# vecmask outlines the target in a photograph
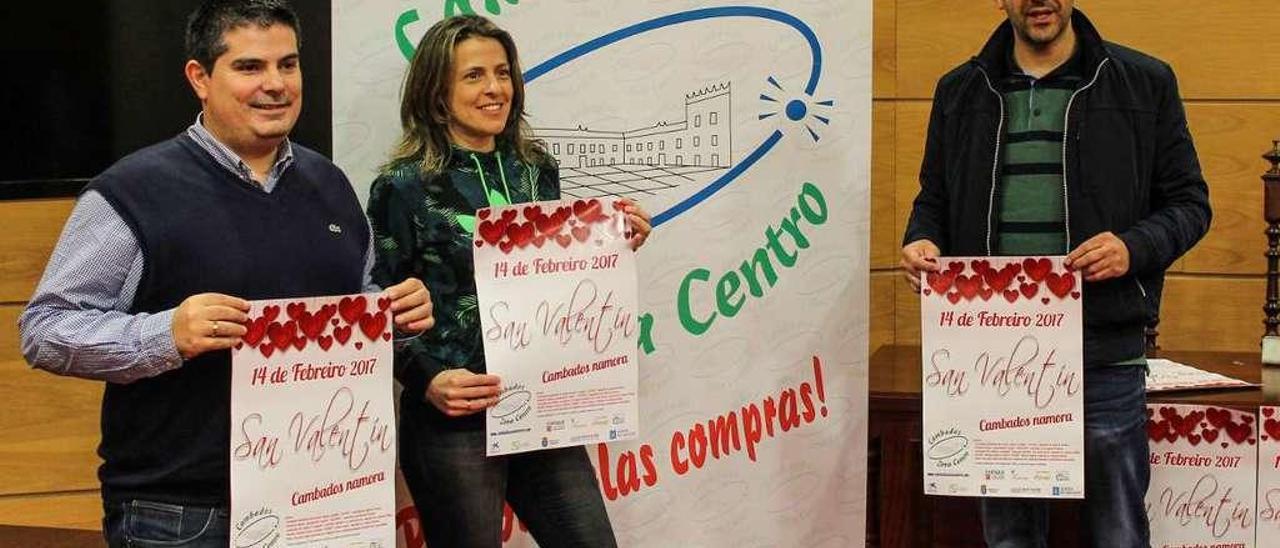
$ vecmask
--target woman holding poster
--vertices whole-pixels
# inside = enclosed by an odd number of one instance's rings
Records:
[[[396,376],[406,389],[401,400],[400,456],[403,473],[421,517],[427,544],[433,548],[460,546],[499,546],[505,499],[541,546],[612,546],[616,543],[589,458],[582,446],[486,458],[484,410],[497,403],[501,379],[486,372],[477,301],[472,245],[478,208],[560,198],[559,175],[553,158],[530,138],[524,115],[524,85],[512,36],[481,16],[457,16],[435,23],[421,39],[406,76],[401,104],[402,139],[372,187],[368,208],[378,255],[373,279],[381,282],[419,275],[431,289],[437,327],[396,351]],[[649,215],[629,200],[625,209],[633,232],[631,246],[638,248],[650,233]]]

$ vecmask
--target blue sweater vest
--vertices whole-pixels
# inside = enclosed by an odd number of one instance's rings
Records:
[[[234,176],[184,134],[124,157],[87,186],[102,194],[133,230],[145,257],[145,269],[130,313],[154,313],[174,308],[191,295],[207,292],[223,293],[251,300],[355,293],[362,290],[364,260],[369,236],[366,222],[349,181],[329,160],[294,143],[295,160],[270,195]],[[222,506],[229,504],[229,443],[230,353],[223,351],[203,354],[168,372],[128,384],[108,384],[103,397],[99,454],[104,461],[99,471],[104,501],[115,502],[138,498],[180,504]]]

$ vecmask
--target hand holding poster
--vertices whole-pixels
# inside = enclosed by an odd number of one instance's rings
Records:
[[[924,483],[927,494],[971,496],[1083,498],[1083,437],[1082,312],[1079,273],[1064,269],[1061,257],[1036,258],[978,257],[974,258],[939,258],[941,270],[927,274],[921,288],[923,375]]]
[[[251,302],[249,329],[232,353],[231,436],[231,534],[234,546],[303,545],[330,545],[339,538],[343,545],[394,546],[395,417],[392,405],[392,336],[388,297],[368,295]]]
[[[1254,545],[1255,497],[1258,492],[1257,460],[1258,455],[1254,415],[1230,409],[1191,405],[1149,404],[1147,427],[1150,445],[1151,481],[1145,498],[1153,546],[1163,548],[1190,546],[1217,546],[1246,547]]]
[[[629,247],[625,215],[620,201],[608,197],[527,204],[480,210],[477,215],[475,269],[487,371],[502,378],[502,393],[497,404],[487,412],[488,456],[634,438],[638,430],[636,351],[638,295],[634,253]]]

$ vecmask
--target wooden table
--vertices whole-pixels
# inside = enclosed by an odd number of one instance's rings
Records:
[[[867,545],[888,548],[911,547],[982,547],[977,502],[974,498],[923,496],[921,452],[921,352],[919,346],[883,346],[872,355],[869,364],[868,517]],[[1148,395],[1149,402],[1213,405],[1248,410],[1280,401],[1280,368],[1261,368],[1259,353],[1189,352],[1166,352],[1157,356],[1248,381],[1264,383],[1263,388],[1173,392]],[[1052,546],[1065,548],[1079,545],[1077,534],[1080,528],[1079,501],[1053,501],[1052,506]]]
[[[101,547],[106,545],[101,532],[86,530],[53,528],[7,525],[0,525],[0,546],[9,547],[38,548],[84,548]]]

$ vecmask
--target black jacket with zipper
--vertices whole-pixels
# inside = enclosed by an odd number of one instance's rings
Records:
[[[1104,41],[1083,13],[1075,9],[1072,22],[1085,69],[1084,82],[1067,104],[1063,159],[1063,191],[1066,196],[1067,247],[1062,255],[1099,233],[1111,231],[1127,245],[1131,265],[1125,277],[1084,285],[1084,358],[1087,365],[1114,363],[1144,354],[1143,327],[1157,315],[1165,270],[1203,236],[1212,220],[1207,186],[1203,178],[1172,69],[1164,62],[1128,48]],[[920,178],[921,185],[906,230],[903,245],[923,238],[934,242],[945,256],[991,255],[998,221],[998,188],[1006,117],[1003,100],[992,84],[1004,77],[1014,39],[1012,26],[1007,21],[997,28],[978,56],[942,76],[935,91]]]

